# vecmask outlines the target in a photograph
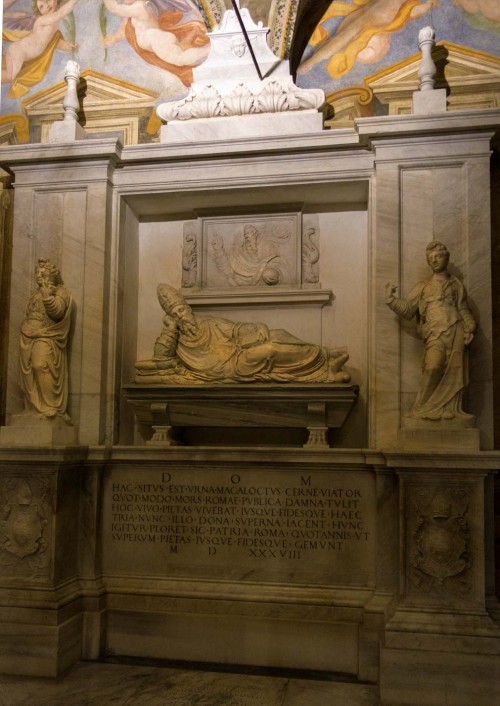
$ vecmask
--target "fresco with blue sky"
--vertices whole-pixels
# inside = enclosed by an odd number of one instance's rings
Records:
[[[196,0],[3,0],[2,113],[20,113],[23,100],[62,80],[67,59],[75,59],[83,70],[88,68],[157,93],[159,102],[178,99],[185,95],[192,79],[192,69],[205,59],[210,46]],[[345,87],[363,85],[363,78],[418,53],[418,30],[429,23],[435,27],[437,41],[447,41],[480,52],[500,56],[500,0],[335,0],[313,33],[298,71],[297,84],[303,87],[322,87],[327,94]]]
[[[475,50],[500,56],[500,0],[337,0],[331,4],[312,36],[299,67],[297,83],[304,87],[321,86],[327,94],[342,88],[363,84],[363,79],[384,68],[404,60],[418,52],[418,31],[427,24],[434,27],[437,41],[449,42]]]

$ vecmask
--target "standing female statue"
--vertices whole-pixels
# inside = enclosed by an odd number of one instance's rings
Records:
[[[418,419],[441,420],[455,420],[467,424],[473,422],[473,417],[462,410],[462,398],[466,380],[465,349],[472,341],[476,325],[468,305],[466,291],[460,280],[448,273],[449,251],[440,241],[432,241],[426,248],[427,261],[433,273],[431,277],[416,284],[405,298],[395,297],[397,287],[391,283],[386,284],[386,303],[393,312],[409,320],[416,316],[425,347],[419,391],[410,416]]]
[[[66,413],[68,393],[67,354],[66,349],[71,317],[72,299],[70,292],[64,287],[60,272],[50,260],[41,257],[37,264],[35,277],[38,288],[29,298],[26,309],[26,315],[21,327],[19,347],[20,361],[20,380],[24,398],[26,412],[40,413],[49,418],[59,415],[69,420]]]

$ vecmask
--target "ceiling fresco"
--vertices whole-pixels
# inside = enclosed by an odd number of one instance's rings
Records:
[[[304,87],[321,86],[327,94],[344,87],[362,84],[365,77],[393,64],[403,61],[418,52],[418,31],[427,24],[434,27],[437,41],[445,41],[498,56],[500,52],[500,2],[496,0],[337,0],[331,4],[311,36],[298,68],[298,84]]]
[[[1,113],[15,115],[25,112],[26,103],[62,81],[67,60],[75,59],[83,70],[91,70],[98,76],[110,77],[116,86],[123,84],[124,91],[136,87],[150,92],[154,103],[176,100],[185,95],[192,80],[192,70],[206,59],[210,46],[207,34],[220,20],[225,8],[231,7],[231,0],[3,0]],[[500,41],[500,0],[336,0],[330,3],[320,0],[240,0],[240,7],[249,9],[254,19],[270,26],[269,44],[277,55],[291,58],[292,66],[297,68],[297,85],[306,88],[322,88],[327,95],[350,86],[362,85],[364,80],[384,68],[406,60],[418,52],[418,30],[429,23],[435,27],[437,39],[498,56]]]

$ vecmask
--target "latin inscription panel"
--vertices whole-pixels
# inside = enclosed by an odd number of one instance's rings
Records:
[[[168,471],[137,468],[113,469],[105,480],[103,526],[103,556],[105,573],[124,575],[274,581],[336,585],[367,585],[372,582],[373,572],[374,493],[372,474],[360,471],[291,471],[199,468],[195,471],[170,467]]]

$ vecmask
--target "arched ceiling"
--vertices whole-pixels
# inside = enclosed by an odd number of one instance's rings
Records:
[[[296,70],[309,39],[324,14],[333,1],[331,0],[298,0],[298,7],[294,27],[290,52],[289,56],[292,73],[295,74]]]

